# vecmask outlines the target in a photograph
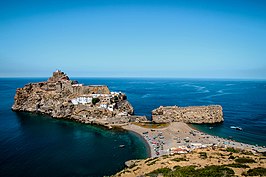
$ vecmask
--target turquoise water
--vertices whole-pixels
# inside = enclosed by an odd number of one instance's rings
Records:
[[[111,175],[122,169],[126,160],[138,158],[144,158],[148,156],[148,150],[144,141],[134,134],[126,131],[112,131],[97,127],[61,120],[57,120],[46,116],[27,113],[16,113],[11,111],[16,88],[23,87],[26,83],[47,80],[43,78],[34,79],[26,78],[24,79],[0,79],[0,176],[96,176]],[[136,115],[145,115],[150,118],[152,110],[162,105],[177,105],[181,106],[196,105],[221,104],[224,110],[224,123],[211,126],[215,127],[210,130],[208,125],[198,125],[197,128],[214,135],[225,137],[231,136],[236,140],[253,144],[266,145],[266,81],[243,81],[221,80],[169,79],[136,79],[132,78],[128,79],[106,78],[76,78],[80,83],[89,84],[104,84],[108,85],[111,91],[121,91],[126,93],[130,102],[134,105]],[[231,125],[243,127],[243,131],[237,131],[229,128]],[[120,144],[125,144],[125,148],[119,148]]]

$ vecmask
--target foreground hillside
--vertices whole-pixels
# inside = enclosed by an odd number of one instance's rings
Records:
[[[253,154],[250,152],[245,151],[241,151],[231,148],[223,149],[225,148],[221,148],[215,149],[210,148],[206,149],[198,149],[192,152],[187,154],[183,154],[165,155],[158,158],[151,158],[143,160],[138,160],[130,161],[126,162],[127,168],[120,172],[114,176],[129,176],[127,177],[136,176],[174,176],[181,177],[190,176],[194,177],[205,176],[219,177],[236,176],[266,176],[266,157],[261,154]]]

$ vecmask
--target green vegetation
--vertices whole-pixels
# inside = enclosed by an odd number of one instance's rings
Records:
[[[231,157],[230,155],[228,159],[235,159],[235,157],[231,155]]]
[[[146,160],[145,163],[152,161],[158,158],[159,157],[154,157],[156,158],[151,158]]]
[[[223,166],[219,166],[211,165],[213,166],[208,166],[202,169],[197,170],[199,174],[198,176],[202,176],[215,177],[227,177],[234,176],[234,171],[231,169]]]
[[[215,154],[222,157],[225,156],[221,153],[213,153]]]
[[[169,157],[169,155],[162,155],[161,157],[164,159]]]
[[[100,99],[98,98],[93,98],[92,101],[93,105],[94,105],[100,101]]]
[[[200,158],[205,159],[207,158],[207,153],[205,152],[199,152],[200,156]]]
[[[250,151],[243,150],[242,152],[241,150],[241,154],[248,155],[252,155],[254,154]]]
[[[119,100],[117,96],[114,96],[114,102],[118,102]]]
[[[149,166],[155,164],[158,159],[158,157],[154,157],[156,158],[149,159],[144,162]],[[149,162],[149,163],[148,164],[148,162]]]
[[[197,169],[196,171],[195,166],[185,166],[183,167],[177,166],[173,169],[175,170],[167,176],[185,177],[189,177],[187,176],[191,177],[189,176],[193,177],[197,177],[200,175],[197,175]]]
[[[227,150],[225,151],[235,153],[239,153],[241,151],[239,149],[231,148],[233,147],[229,147],[225,149]]]
[[[241,157],[236,159],[235,158],[235,162],[240,163],[255,163],[256,161],[254,159],[242,157],[241,159]]]
[[[157,169],[147,174],[148,176],[155,177],[159,175],[159,174],[163,174],[161,175],[166,176],[170,173],[171,173],[172,170],[168,168],[159,168],[161,169]]]
[[[148,128],[156,129],[157,128],[164,128],[169,126],[171,124],[167,123],[142,123],[132,122],[132,123],[141,127]]]
[[[230,177],[234,176],[234,172],[232,169],[222,166],[216,166],[212,165],[214,166],[208,166],[204,168],[199,169],[195,169],[195,166],[184,166],[186,167],[175,166],[173,172],[171,169],[167,168],[163,168],[155,170],[146,175],[151,176],[153,176],[151,177],[157,176],[160,174],[166,177],[174,177],[172,176],[179,177],[199,177],[203,176],[208,177]]]
[[[188,161],[186,159],[181,157],[182,158],[177,158],[172,159],[170,160],[178,162],[183,161]]]
[[[251,169],[250,168],[247,172],[242,174],[242,175],[247,176],[266,176],[266,168],[260,167],[256,167],[258,168]]]
[[[153,161],[152,161],[146,165],[150,166],[153,165],[156,163],[157,159]]]
[[[177,165],[173,167],[173,169],[177,169],[181,167],[178,165]]]
[[[238,163],[232,163],[234,164],[223,165],[225,166],[235,168],[251,168],[249,166],[244,164]]]

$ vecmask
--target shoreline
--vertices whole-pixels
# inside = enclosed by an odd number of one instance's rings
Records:
[[[215,145],[221,147],[231,147],[244,150],[256,152],[266,152],[266,147],[258,146],[224,138],[212,135],[199,130],[190,124],[185,123],[181,122],[173,122],[169,124],[169,126],[161,128],[147,128],[136,125],[131,123],[123,124],[114,124],[110,125],[108,124],[104,124],[100,122],[87,122],[77,121],[76,119],[60,118],[53,117],[44,113],[34,112],[26,112],[27,113],[32,114],[46,115],[52,118],[57,120],[61,119],[67,121],[73,122],[90,125],[102,128],[107,130],[124,130],[129,131],[133,133],[144,141],[148,154],[148,158],[152,158],[170,154],[169,149],[174,148],[180,148],[184,149],[182,150],[191,151],[186,147],[191,145],[191,143],[199,143],[203,145],[203,147]],[[184,139],[188,137],[192,139],[188,142],[184,142]],[[160,133],[163,135],[163,139],[158,139]],[[24,111],[14,111],[18,113],[26,111]],[[148,132],[148,134],[143,134],[144,132]],[[177,143],[178,140],[181,143]]]
[[[229,140],[233,142],[238,142],[244,144],[252,145],[253,146],[257,146],[265,148],[266,146],[266,145],[259,143],[261,142],[256,143],[252,142],[243,142],[240,140],[235,139],[232,135],[231,139],[230,136],[215,135],[210,132],[206,131],[208,132],[206,133],[205,130],[200,130],[202,129],[195,127],[198,125],[194,124],[189,124],[187,125],[193,129],[193,130],[197,130],[197,131],[205,133],[205,134],[208,134],[212,136],[221,138],[227,140]]]
[[[135,132],[144,139],[149,146],[150,152],[151,150],[150,157],[152,158],[173,153],[183,153],[183,151],[188,152],[198,148],[203,148],[215,146],[218,147],[231,147],[242,150],[251,151],[254,153],[261,152],[266,152],[266,148],[261,146],[257,146],[253,145],[230,140],[216,136],[211,135],[192,128],[189,124],[184,123],[180,122],[172,122],[168,127],[160,128],[145,128],[134,124],[130,124],[120,127],[126,130]]]
[[[138,133],[134,131],[125,129],[122,129],[128,131],[132,133],[136,136],[140,138],[144,143],[145,145],[146,150],[147,148],[148,157],[147,157],[144,159],[149,158],[153,155],[151,155],[152,151],[152,150],[149,144],[145,139],[145,138]]]
[[[61,119],[67,121],[73,122],[95,126],[101,128],[108,130],[112,129],[113,130],[124,130],[129,131],[133,133],[144,141],[148,154],[148,158],[152,157],[156,157],[164,155],[169,154],[169,149],[174,148],[179,148],[180,146],[184,149],[192,143],[199,143],[203,145],[211,146],[211,145],[231,147],[256,152],[266,152],[266,147],[258,146],[253,145],[236,141],[212,135],[199,130],[190,124],[188,124],[181,122],[173,122],[169,124],[169,126],[161,128],[147,128],[136,125],[131,123],[123,124],[117,124],[107,125],[100,122],[84,122],[78,121],[74,119],[60,118],[56,118],[49,115],[43,113],[33,112],[25,112],[27,113],[32,114],[46,115],[52,118],[57,120]],[[159,142],[159,151],[158,149],[159,154],[156,153],[155,149]],[[158,139],[158,135],[160,132],[163,136],[163,139]],[[184,142],[184,138],[188,138],[187,137],[191,138],[189,142]],[[19,113],[24,111],[14,111]],[[144,132],[148,132],[148,134],[143,134]],[[178,144],[177,141],[182,141]],[[155,136],[155,143],[153,142]]]

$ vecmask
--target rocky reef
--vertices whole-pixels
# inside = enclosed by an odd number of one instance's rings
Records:
[[[201,124],[206,123],[216,123],[223,122],[223,116],[222,107],[219,105],[211,105],[209,106],[191,106],[187,107],[169,106],[164,107],[162,106],[152,111],[152,118],[153,122],[158,123],[180,122],[189,123]]]
[[[15,101],[12,107],[12,111],[26,111],[47,114],[55,118],[62,118],[74,120],[80,122],[98,124],[108,126],[127,123],[133,121],[135,122],[147,120],[145,116],[133,116],[134,110],[131,104],[127,101],[127,97],[124,93],[118,92],[111,92],[107,86],[103,85],[92,85],[86,86],[70,79],[64,72],[57,70],[53,74],[47,81],[35,83],[30,83],[21,88],[16,89]]]

